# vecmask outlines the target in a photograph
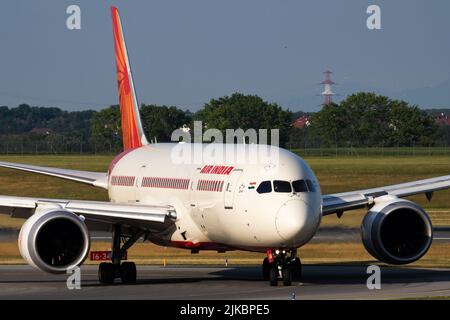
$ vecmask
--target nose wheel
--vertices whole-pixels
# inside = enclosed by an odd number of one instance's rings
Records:
[[[296,250],[291,250],[290,254],[285,250],[268,250],[268,256],[264,259],[262,267],[263,279],[269,282],[271,286],[277,286],[279,280],[282,280],[284,286],[292,286],[292,279],[299,280],[301,277],[302,271],[302,267],[300,259],[296,255]]]

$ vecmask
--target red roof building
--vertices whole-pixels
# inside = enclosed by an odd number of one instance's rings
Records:
[[[442,113],[442,114],[436,117],[435,120],[436,124],[441,125],[446,125],[450,126],[450,117]]]
[[[303,116],[301,117],[296,119],[292,124],[293,127],[299,129],[301,128],[308,127],[311,125],[311,118],[307,116]]]
[[[48,128],[33,128],[31,131],[31,133],[40,134],[49,135],[51,132],[52,131]]]

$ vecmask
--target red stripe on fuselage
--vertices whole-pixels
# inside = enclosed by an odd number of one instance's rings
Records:
[[[235,249],[226,245],[217,243],[209,242],[198,242],[196,243],[188,241],[170,241],[171,245],[178,248],[188,249],[205,250],[215,250],[220,251],[224,250],[229,251],[235,250]]]

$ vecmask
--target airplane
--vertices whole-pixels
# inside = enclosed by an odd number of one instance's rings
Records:
[[[265,257],[262,263],[262,277],[274,287],[280,282],[289,287],[293,279],[301,276],[302,265],[297,250],[311,240],[318,230],[323,216],[334,214],[340,217],[345,212],[356,209],[366,208],[368,212],[362,223],[362,242],[369,253],[379,261],[396,265],[412,263],[426,254],[433,240],[433,230],[431,221],[425,210],[415,203],[403,198],[422,193],[431,201],[434,192],[450,188],[450,175],[400,184],[336,194],[322,195],[320,184],[312,169],[301,157],[285,149],[269,146],[278,153],[278,161],[272,162],[238,163],[227,159],[220,163],[174,163],[172,150],[181,143],[149,143],[144,133],[118,9],[111,7],[118,88],[124,151],[114,158],[106,172],[92,172],[1,162],[0,167],[25,171],[73,181],[108,190],[109,201],[88,201],[7,196],[0,195],[0,212],[17,218],[27,218],[20,231],[18,242],[21,255],[27,263],[42,271],[50,273],[66,273],[68,269],[81,265],[89,255],[91,233],[95,231],[107,231],[112,233],[112,247],[110,253],[101,258],[98,271],[99,283],[112,284],[118,278],[124,283],[135,283],[137,276],[135,263],[126,260],[126,252],[139,238],[159,245],[187,249],[194,253],[204,250],[225,251],[240,250],[264,253]],[[251,145],[233,144],[231,149],[238,153],[248,151]],[[192,143],[203,151],[209,145]],[[230,144],[217,144],[225,150],[229,150]]]

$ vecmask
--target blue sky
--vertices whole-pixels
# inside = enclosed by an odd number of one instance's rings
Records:
[[[320,83],[324,69],[333,69],[335,79],[340,85],[334,90],[341,94],[340,99],[355,91],[368,90],[407,100],[423,107],[450,107],[450,2],[443,0],[407,0],[383,1],[347,0],[343,1],[327,0],[306,1],[226,0],[76,1],[9,1],[2,1],[0,16],[0,37],[2,41],[0,65],[0,105],[16,106],[21,103],[36,105],[57,106],[67,110],[98,109],[117,103],[117,97],[111,23],[109,5],[115,4],[120,11],[139,101],[145,103],[176,105],[184,109],[198,110],[207,100],[237,91],[248,94],[258,94],[268,101],[277,103],[292,110],[316,111],[320,109]],[[382,29],[374,31],[366,28],[366,9],[371,4],[380,5],[382,14]],[[81,30],[67,30],[66,25],[66,7],[75,3],[81,7]]]

